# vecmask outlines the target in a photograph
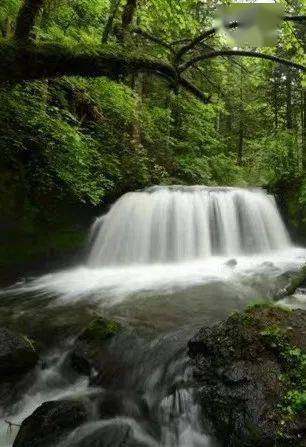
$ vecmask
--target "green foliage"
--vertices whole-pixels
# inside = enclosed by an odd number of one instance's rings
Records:
[[[287,390],[282,403],[281,406],[284,417],[284,421],[290,419],[294,414],[306,410],[306,353],[299,348],[294,346],[290,342],[290,328],[286,329],[286,330],[276,325],[273,325],[266,328],[261,334],[269,346],[278,353],[282,362],[284,363],[284,371],[282,378]]]
[[[288,392],[286,398],[287,408],[288,412],[293,411],[294,413],[298,413],[304,411],[306,408],[306,391],[301,391],[293,390]]]
[[[1,141],[1,151],[7,160],[14,157],[22,159],[23,163],[22,167],[24,179],[30,174],[31,180],[28,185],[30,189],[38,188],[43,193],[47,193],[54,188],[72,195],[78,200],[91,202],[95,204],[99,203],[107,190],[113,185],[111,179],[106,177],[105,172],[116,172],[116,162],[110,158],[106,152],[99,150],[97,142],[88,134],[82,133],[79,122],[69,111],[60,109],[56,106],[48,103],[48,84],[41,82],[16,87],[9,91],[3,89],[0,93],[0,127],[4,137]]]
[[[300,73],[274,66],[268,61],[245,59],[220,58],[200,63],[184,75],[201,90],[210,95],[211,103],[205,104],[180,91],[173,93],[166,82],[155,78],[151,74],[127,75],[114,80],[104,79],[65,78],[0,86],[0,173],[3,180],[0,186],[0,206],[12,216],[19,208],[28,229],[41,213],[65,201],[96,207],[107,203],[126,191],[160,183],[165,184],[179,183],[215,185],[252,185],[265,186],[278,192],[290,188],[295,191],[290,197],[290,213],[299,224],[306,216],[306,181],[303,175],[303,149],[302,144],[301,95],[302,77]],[[169,60],[169,50],[140,36],[130,35],[123,45],[118,34],[125,2],[120,4],[107,45],[101,47],[101,38],[111,4],[110,0],[46,0],[36,22],[35,39],[55,51],[58,44],[67,48],[67,53],[105,51],[111,55],[114,49],[129,54],[146,54]],[[183,39],[179,46],[202,30],[204,26],[211,27],[217,2],[151,0],[139,3],[134,23],[158,38],[170,41]],[[303,62],[301,41],[302,30],[287,23],[283,28],[280,46],[268,51]],[[11,38],[14,32],[14,24],[21,0],[2,0],[0,7],[0,36],[8,42],[6,52],[13,44]],[[217,49],[228,44],[224,36],[215,36],[207,43]],[[296,13],[303,12],[304,5],[299,0],[293,5]],[[287,119],[291,113],[291,126]]]
[[[231,186],[235,185],[240,186],[245,186],[249,183],[246,178],[244,169],[237,165],[233,157],[220,154],[221,155],[216,155],[210,158],[210,163],[212,174],[215,184],[220,185],[227,185]]]
[[[264,171],[267,183],[271,185],[279,183],[285,183],[301,176],[301,162],[297,137],[293,132],[286,131],[282,131],[266,139],[262,142],[261,159],[262,168]]]
[[[264,299],[258,299],[247,306],[246,312],[251,312],[252,310],[271,309],[275,309],[283,311],[281,312],[291,313],[292,309],[289,307],[278,304],[272,303],[269,300],[268,302]]]

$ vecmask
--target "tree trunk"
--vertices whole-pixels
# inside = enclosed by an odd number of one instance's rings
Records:
[[[32,32],[34,27],[36,18],[40,11],[43,5],[44,0],[24,0],[23,4],[20,9],[16,21],[15,38],[22,43],[26,43],[31,37]]]
[[[108,17],[103,33],[102,38],[102,43],[107,43],[108,39],[113,27],[114,20],[118,11],[121,0],[112,0]]]
[[[242,122],[240,119],[239,136],[238,146],[237,155],[237,161],[238,165],[240,165],[242,164],[243,152],[243,143],[244,135]]]
[[[123,11],[122,18],[122,41],[125,42],[126,38],[129,33],[129,29],[133,23],[137,10],[137,0],[127,0],[127,2]]]
[[[274,101],[273,107],[274,105],[274,126],[277,131],[278,127],[278,84],[276,78],[275,79],[273,87],[274,99],[273,103]]]
[[[302,88],[302,106],[301,110],[302,126],[302,159],[303,169],[306,173],[306,88],[304,88],[306,87]]]
[[[292,75],[290,70],[288,70],[286,80],[286,125],[287,129],[291,130],[293,128],[292,111]]]
[[[237,152],[237,161],[238,165],[242,165],[243,151],[243,145],[244,133],[243,112],[243,77],[242,66],[240,69],[240,93],[239,114],[239,134]]]
[[[127,0],[127,2],[123,12],[122,19],[122,27],[123,29],[127,29],[132,23],[137,9],[137,0]]]
[[[142,105],[143,89],[143,77],[144,75],[140,73],[141,74],[137,74],[134,78],[134,88],[133,88],[137,95],[136,99],[135,110],[135,117],[133,122],[132,127],[131,135],[134,142],[138,147],[142,145],[141,135],[140,114]]]

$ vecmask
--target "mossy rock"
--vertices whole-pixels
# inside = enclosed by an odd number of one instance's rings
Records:
[[[92,321],[89,325],[81,334],[78,339],[92,343],[99,343],[102,341],[112,337],[120,331],[121,327],[120,323],[116,321],[112,320],[108,320],[100,317]]]
[[[204,414],[213,428],[213,433],[226,445],[232,445],[236,447],[306,446],[306,421],[304,417],[302,394],[295,396],[300,407],[293,405],[288,399],[292,390],[302,390],[306,382],[306,362],[303,370],[304,354],[306,350],[306,312],[301,310],[290,311],[286,309],[268,305],[256,305],[241,313],[235,313],[226,320],[210,328],[202,328],[199,332],[189,343],[189,351],[194,368],[195,386]],[[296,370],[300,364],[298,376]],[[294,361],[289,356],[296,357]]]
[[[2,378],[4,379],[11,375],[24,373],[35,366],[39,358],[35,343],[26,336],[22,334],[17,333],[5,328],[0,328],[0,373]]]
[[[104,319],[106,318],[99,317],[93,320],[83,331],[79,336],[76,341],[70,357],[71,366],[79,372],[88,375],[90,375],[93,370],[100,370],[103,364],[103,357],[108,344],[113,337],[121,331],[122,327],[117,321]]]
[[[59,444],[60,441],[72,431],[84,423],[85,423],[88,417],[87,410],[84,404],[80,401],[66,400],[54,401],[45,402],[39,407],[27,418],[23,421],[20,429],[14,442],[13,447],[52,447]]]

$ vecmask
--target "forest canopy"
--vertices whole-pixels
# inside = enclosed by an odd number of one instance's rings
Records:
[[[305,131],[306,101],[305,78],[305,3],[301,0],[282,2],[284,11],[275,46],[266,48],[237,48],[227,36],[216,28],[214,19],[217,6],[231,2],[190,0],[2,0],[0,7],[0,143],[1,171],[0,200],[7,215],[17,217],[31,225],[36,218],[50,220],[60,203],[83,204],[89,207],[102,206],[127,191],[157,184],[251,185],[264,187],[284,197],[292,223],[299,227],[306,214],[306,181],[305,176],[306,154]],[[240,28],[239,20],[227,24],[230,29]]]

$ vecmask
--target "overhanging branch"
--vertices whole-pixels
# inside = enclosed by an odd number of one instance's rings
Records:
[[[170,44],[159,38],[155,36],[140,28],[136,28],[132,30],[132,32],[141,36],[145,39],[164,47],[173,52],[173,48]]]
[[[176,71],[170,64],[152,58],[137,56],[123,54],[119,52],[116,54],[102,48],[90,49],[78,53],[76,49],[70,49],[59,45],[47,44],[19,46],[11,42],[4,41],[0,46],[0,81],[13,81],[32,80],[46,78],[52,78],[62,76],[79,76],[92,77],[105,76],[113,78],[135,72],[148,71],[154,72],[163,77],[173,80],[176,79]]]
[[[281,64],[293,67],[300,70],[305,71],[306,67],[300,64],[293,62],[289,60],[270,55],[265,54],[256,52],[239,50],[222,50],[218,51],[214,51],[197,56],[191,59],[179,67],[181,73],[190,67],[201,61],[210,59],[222,56],[231,56],[246,57],[250,57],[270,60]]]
[[[140,72],[150,72],[167,80],[171,86],[181,86],[186,90],[205,103],[209,100],[197,87],[187,80],[178,76],[176,70],[171,64],[145,56],[140,56],[128,55],[120,53],[114,54],[109,51],[97,48],[95,52],[91,49],[87,52],[77,54],[76,50],[50,44],[20,46],[13,42],[3,41],[0,45],[0,82],[18,82],[26,80],[34,80],[59,77],[64,76],[73,76],[96,77],[105,76],[111,79],[117,79],[128,74]]]
[[[284,16],[283,19],[285,21],[295,21],[297,22],[306,21],[306,15],[297,15],[293,16]]]
[[[185,78],[180,78],[180,82],[179,83],[183,88],[194,96],[202,102],[206,103],[204,104],[210,103],[210,96],[209,96],[205,94],[197,87]]]
[[[202,42],[206,39],[214,35],[218,32],[219,28],[217,27],[213,27],[212,29],[206,30],[202,33],[197,36],[193,39],[187,44],[182,47],[177,53],[177,61],[181,60],[183,56]],[[283,17],[284,22],[285,21],[296,21],[300,22],[306,20],[306,16],[305,15],[293,16],[287,16],[287,15]],[[235,21],[228,23],[227,26],[228,29],[232,29],[236,28],[240,26],[239,22]]]
[[[218,28],[215,27],[205,31],[198,36],[197,36],[184,46],[177,52],[177,61],[181,60],[182,56],[187,53],[207,38],[217,33]]]

